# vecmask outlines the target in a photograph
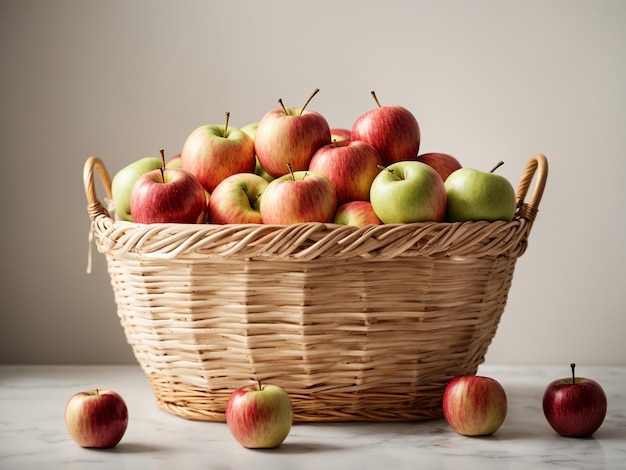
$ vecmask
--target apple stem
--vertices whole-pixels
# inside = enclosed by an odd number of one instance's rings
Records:
[[[497,169],[505,163],[503,161],[499,161],[490,171],[490,173],[492,173]]]
[[[164,172],[166,164],[165,159],[165,153],[164,149],[160,149],[160,150],[162,165],[160,169],[163,183],[165,183]]]
[[[575,371],[575,363],[574,363],[570,364],[570,365],[572,372],[572,374],[573,384],[576,384]]]
[[[290,175],[291,174],[293,181],[295,181],[295,176],[293,172],[292,166],[290,162],[289,162],[285,165],[287,165]]]
[[[379,164],[377,164],[376,167],[382,170],[385,170],[393,174],[394,172],[393,170],[388,168],[383,165]]]
[[[316,88],[309,97],[300,111],[300,116],[309,103],[318,92],[320,91],[319,88]]]
[[[260,391],[262,391],[262,384],[260,379],[258,379],[257,382],[259,390]]]
[[[230,114],[231,113],[227,112],[225,114],[225,125],[223,138],[224,136],[226,139],[228,132],[228,127]]]
[[[285,114],[288,114],[288,112],[281,98],[279,98],[278,101],[282,108]]]
[[[372,91],[370,92],[378,107],[381,107],[381,105],[376,95],[375,91]]]

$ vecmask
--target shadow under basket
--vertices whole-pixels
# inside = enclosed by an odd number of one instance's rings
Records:
[[[289,225],[137,224],[113,219],[96,194],[96,173],[107,196],[111,200],[111,179],[101,159],[88,157],[83,173],[93,239],[99,252],[105,255],[119,317],[127,339],[154,392],[160,407],[184,418],[224,422],[226,401],[234,390],[255,380],[282,386],[291,397],[295,421],[319,422],[342,421],[396,421],[440,418],[443,387],[455,375],[476,373],[496,332],[507,299],[517,258],[525,252],[529,235],[544,189],[548,169],[546,157],[538,153],[527,162],[517,189],[518,207],[513,221],[449,223],[434,222],[357,227],[317,223]],[[532,181],[534,185],[529,202],[524,201]]]

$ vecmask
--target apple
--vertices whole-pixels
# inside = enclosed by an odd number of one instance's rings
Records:
[[[160,158],[149,156],[140,159],[131,163],[118,171],[113,178],[111,185],[112,197],[114,204],[116,216],[120,220],[133,221],[130,208],[130,197],[132,188],[137,179],[142,175],[151,171],[162,167],[162,161]]]
[[[340,128],[332,128],[330,129],[331,133],[331,141],[333,142],[337,142],[342,141],[351,140],[351,131],[350,129]]]
[[[309,222],[329,222],[333,219],[337,206],[335,190],[330,180],[324,174],[308,171],[294,171],[290,169],[288,174],[278,177],[268,184],[263,194],[261,204],[261,216],[264,224],[271,224],[286,225]]]
[[[255,152],[255,166],[254,173],[262,177],[267,181],[270,181],[275,178],[268,173],[267,173],[260,163]],[[256,137],[256,131],[258,127],[258,122],[254,122],[242,127],[241,130],[250,136],[254,141]]]
[[[181,168],[165,168],[165,159],[162,153],[163,167],[140,176],[135,183],[131,191],[130,207],[134,222],[147,224],[152,223],[203,223],[206,219],[208,193],[197,178],[190,172]]]
[[[269,183],[262,177],[253,173],[239,173],[230,176],[219,183],[211,195],[208,206],[209,222],[216,224],[262,224],[260,209],[261,196]]]
[[[438,172],[444,182],[451,173],[463,167],[460,162],[454,157],[448,154],[443,153],[431,152],[418,155],[417,160],[430,166]]]
[[[420,144],[420,127],[414,115],[404,107],[391,105],[381,106],[373,90],[371,93],[376,103],[377,107],[359,116],[355,121],[351,129],[351,140],[362,140],[374,146],[380,153],[385,165],[389,165],[401,161],[416,160]]]
[[[111,448],[116,446],[120,441],[125,433],[128,423],[128,410],[125,402],[119,394],[111,390],[101,390],[97,389],[75,393],[68,401],[65,408],[64,417],[67,429],[73,440],[82,447],[97,448]]]
[[[604,390],[594,379],[575,377],[575,364],[571,364],[572,377],[553,380],[547,387],[543,395],[542,404],[545,417],[552,428],[558,433],[567,437],[588,437],[597,431],[603,422],[607,411],[607,400]]]
[[[293,423],[293,413],[291,401],[286,391],[279,386],[268,384],[263,384],[259,382],[238,388],[230,395],[225,408],[226,423],[232,435],[245,448],[276,448],[287,438]]]
[[[499,162],[489,173],[470,168],[462,168],[455,171],[445,180],[445,189],[448,202],[446,216],[446,220],[450,222],[476,221],[480,220],[493,221],[500,220],[511,221],[516,212],[516,196],[512,184],[504,177],[493,172],[503,163]]]
[[[256,133],[258,126],[258,122],[252,122],[240,128],[241,131],[245,133],[249,136],[250,136],[254,141],[256,137]]]
[[[423,163],[415,161],[397,162],[382,169],[373,181],[370,190],[370,200],[374,211],[384,224],[399,223],[409,223],[427,221],[442,221],[446,211],[446,196],[444,184],[439,175],[434,169]]]
[[[338,207],[333,219],[333,223],[344,225],[349,225],[361,228],[370,225],[381,225],[382,221],[378,217],[374,211],[370,202],[368,201],[362,201],[350,201]]]
[[[255,167],[254,142],[249,135],[237,128],[228,126],[230,113],[226,113],[226,120],[225,124],[206,125],[198,127],[187,137],[181,152],[181,168],[193,173],[210,194],[220,181],[233,174],[247,172],[253,172]]]
[[[308,169],[309,163],[314,153],[321,147],[331,142],[330,128],[325,118],[321,114],[305,108],[319,90],[317,88],[302,108],[288,108],[284,106],[282,100],[278,99],[281,107],[268,111],[259,121],[254,142],[256,155],[263,169],[274,178],[282,176],[288,173],[287,164],[291,165],[293,171],[300,171]]]
[[[445,419],[453,430],[462,435],[471,436],[480,436],[494,434],[503,423],[507,414],[507,399],[505,391],[499,382],[490,377],[471,375],[460,375],[451,379],[444,389],[442,406]]]
[[[332,183],[336,192],[338,206],[350,201],[361,200],[369,200],[370,187],[374,179],[380,173],[378,166],[383,164],[382,158],[374,147],[365,142],[344,140],[327,144],[316,151],[309,164],[309,170],[324,174]]]
[[[181,154],[179,153],[168,160],[166,166],[170,168],[181,168]]]

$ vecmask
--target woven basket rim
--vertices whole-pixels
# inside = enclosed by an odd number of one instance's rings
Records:
[[[183,256],[195,256],[240,259],[272,259],[309,261],[322,257],[346,258],[355,256],[388,258],[408,256],[442,256],[463,257],[496,256],[509,253],[519,256],[526,250],[526,241],[536,217],[547,179],[548,165],[545,155],[536,154],[527,162],[516,191],[517,209],[512,221],[436,222],[372,225],[361,228],[353,226],[314,222],[289,225],[241,224],[185,224],[169,223],[141,224],[113,219],[108,208],[97,197],[95,177],[97,173],[108,199],[112,200],[110,176],[102,160],[94,155],[86,160],[84,171],[84,181],[88,212],[99,251],[146,259],[173,259]],[[529,200],[525,198],[534,179],[535,185]]]

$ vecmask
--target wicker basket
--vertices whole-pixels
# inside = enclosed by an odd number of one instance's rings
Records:
[[[356,227],[316,223],[281,226],[260,225],[164,224],[144,225],[114,220],[96,195],[94,176],[96,172],[107,195],[111,199],[110,177],[101,159],[92,156],[85,162],[84,181],[93,238],[98,249],[106,258],[119,318],[137,360],[150,382],[160,407],[184,418],[223,422],[226,401],[234,389],[257,379],[285,387],[292,399],[295,421],[384,421],[417,420],[440,417],[442,389],[454,374],[475,374],[493,338],[505,306],[517,258],[524,253],[547,178],[547,159],[539,153],[530,159],[517,186],[518,210],[512,222],[426,223]],[[532,181],[535,185],[529,202],[524,201]]]

